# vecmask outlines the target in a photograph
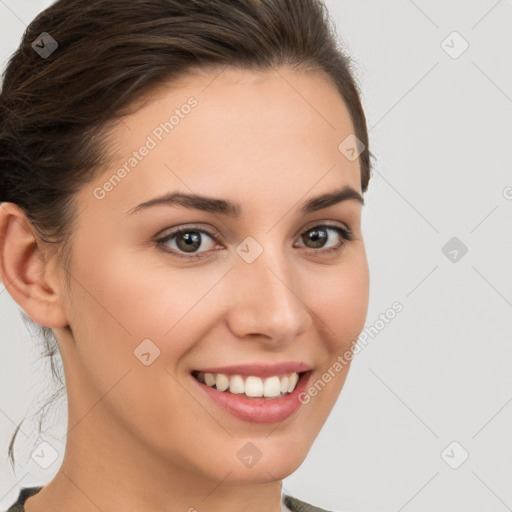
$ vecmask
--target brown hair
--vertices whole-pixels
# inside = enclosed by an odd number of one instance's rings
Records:
[[[109,163],[109,130],[118,122],[118,118],[131,112],[138,100],[157,86],[175,81],[195,69],[213,70],[227,66],[242,69],[267,70],[280,65],[290,65],[298,70],[323,72],[338,90],[349,111],[356,136],[365,146],[359,157],[362,191],[366,191],[370,177],[370,156],[367,128],[358,88],[351,70],[352,62],[339,46],[335,27],[322,0],[59,0],[37,16],[27,28],[19,46],[6,67],[0,99],[0,202],[14,202],[23,210],[43,241],[61,245],[60,264],[68,271],[73,230],[77,217],[73,194],[103,171]],[[38,329],[45,346],[44,356],[50,356],[53,375],[61,385],[54,397],[64,390],[64,380],[54,361],[58,348],[51,329],[34,323],[22,312],[25,323]],[[33,45],[45,31],[57,42],[58,46],[49,56],[42,57]],[[13,444],[22,420],[11,439],[9,455],[14,468]]]

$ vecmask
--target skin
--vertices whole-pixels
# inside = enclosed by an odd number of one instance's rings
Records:
[[[153,90],[147,103],[113,130],[112,149],[116,160],[104,173],[77,193],[79,217],[73,240],[69,294],[64,285],[66,277],[53,246],[43,244],[16,204],[4,203],[0,209],[1,247],[1,277],[12,297],[34,321],[52,328],[62,356],[68,392],[68,435],[63,463],[55,478],[25,502],[26,512],[169,511],[280,511],[281,480],[298,469],[332,409],[344,383],[348,365],[308,403],[280,424],[258,424],[242,421],[217,408],[190,380],[190,370],[203,367],[260,362],[304,361],[313,367],[312,384],[351,346],[363,329],[368,307],[369,273],[361,227],[362,204],[351,199],[303,217],[295,211],[299,204],[316,195],[348,185],[361,193],[359,161],[349,161],[337,147],[354,130],[343,99],[324,75],[283,68],[262,72],[231,70],[190,74],[178,84]],[[154,128],[193,95],[199,103],[137,166],[100,201],[93,194],[143,143]],[[238,220],[177,206],[157,206],[129,215],[125,212],[145,201],[170,191],[202,194],[240,202],[244,211]],[[203,234],[199,251],[209,256],[192,262],[174,257],[153,242],[156,235],[170,233],[177,226],[195,226],[221,234],[216,241]],[[350,227],[354,240],[347,241],[330,229],[326,248],[345,243],[340,250],[327,253],[300,235],[324,222]],[[261,245],[263,253],[249,265],[235,250],[248,235]],[[134,350],[148,337],[161,353],[148,367],[134,356]],[[263,453],[260,461],[250,469],[242,464],[236,454],[249,440]],[[177,239],[167,242],[167,249],[180,251]]]

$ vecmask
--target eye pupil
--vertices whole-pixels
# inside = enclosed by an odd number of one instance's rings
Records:
[[[307,238],[314,242],[313,248],[322,247],[327,239],[326,229],[319,229],[315,228],[308,231],[303,237],[304,242],[307,242]]]
[[[164,249],[172,253],[177,257],[185,257],[189,259],[201,257],[203,254],[198,251],[203,241],[203,234],[215,241],[219,239],[219,235],[197,228],[187,228],[183,227],[176,230],[164,238],[157,240],[158,244],[167,245],[172,239],[178,248],[175,250]],[[345,244],[343,241],[335,247],[331,248],[324,247],[329,240],[329,231],[336,232],[341,239],[346,240],[352,240],[351,232],[336,226],[324,225],[319,225],[308,230],[302,233],[301,238],[303,244],[311,249],[321,249],[321,251],[315,251],[321,254],[336,251],[340,251]],[[180,253],[190,254],[190,256],[180,255]]]
[[[178,247],[186,252],[192,252],[196,250],[200,246],[201,242],[201,238],[199,232],[190,231],[182,233],[178,233],[176,241]],[[185,241],[185,245],[180,247],[180,241]]]

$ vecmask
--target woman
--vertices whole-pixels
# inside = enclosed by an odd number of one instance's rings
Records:
[[[282,480],[299,467],[337,400],[350,365],[352,347],[364,326],[368,304],[369,276],[361,225],[363,198],[371,175],[366,122],[348,59],[340,50],[325,7],[316,0],[59,0],[33,20],[7,67],[1,96],[0,155],[0,273],[7,290],[24,312],[58,348],[63,364],[68,402],[68,429],[62,465],[54,478],[44,486],[23,488],[9,512],[118,511],[238,511],[323,510],[282,493]]]

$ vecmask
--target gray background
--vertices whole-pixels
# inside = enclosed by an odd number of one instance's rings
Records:
[[[512,116],[512,3],[508,1],[332,0],[327,2],[344,45],[355,60],[369,125],[371,150],[377,158],[363,213],[363,227],[370,267],[370,304],[366,327],[374,329],[354,361],[338,402],[303,465],[283,483],[284,491],[326,509],[350,511],[512,511],[512,378],[511,310],[512,306],[512,181],[511,168]],[[0,290],[0,394],[0,509],[6,509],[17,497],[19,487],[46,483],[56,474],[60,460],[44,471],[31,461],[30,452],[35,442],[36,421],[25,421],[15,446],[19,466],[15,475],[7,460],[7,447],[16,424],[26,415],[34,414],[52,390],[48,364],[41,362],[37,342],[31,339],[19,316],[19,308],[2,286]],[[51,2],[39,0],[0,0],[0,62],[2,69],[32,18]],[[65,398],[48,418],[45,438],[62,451],[64,447],[53,440],[65,432]],[[404,310],[383,327],[377,320],[398,300]],[[470,47],[458,56],[466,40]],[[443,247],[455,236],[454,246]],[[463,256],[461,243],[469,249]]]

